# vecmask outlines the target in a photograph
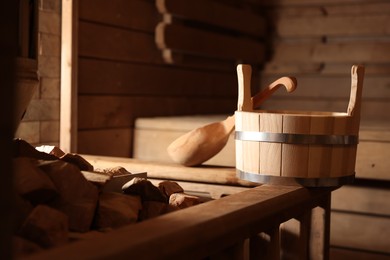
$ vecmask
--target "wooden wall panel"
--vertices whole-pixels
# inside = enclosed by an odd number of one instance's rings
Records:
[[[357,248],[361,250],[390,254],[390,251],[388,239],[388,234],[390,231],[390,218],[381,216],[370,216],[358,214],[351,214],[340,212],[332,212],[331,217],[332,222],[331,227],[331,246],[335,246],[347,248]],[[371,224],[375,221],[375,225]]]
[[[127,30],[120,28],[80,21],[79,26],[79,55],[83,57],[90,57],[102,59],[122,61],[128,61],[150,63],[161,63],[161,54],[155,46],[153,34],[144,33],[135,31]]]
[[[175,69],[165,66],[154,66],[138,64],[109,61],[105,61],[93,59],[79,58],[79,72],[80,70],[79,82],[80,86],[79,91],[80,94],[124,94],[129,95],[178,96],[200,96],[231,97],[237,94],[236,85],[236,76],[232,72],[219,72],[204,70],[182,69]]]
[[[81,20],[106,24],[113,26],[153,33],[155,27],[160,19],[160,15],[156,9],[153,1],[137,0],[128,1],[118,0],[111,0],[109,4],[104,0],[79,0],[79,16]],[[131,15],[129,15],[129,10],[132,10]]]
[[[298,83],[297,89],[294,93],[275,92],[272,97],[264,103],[263,109],[288,110],[312,110],[346,112],[350,93],[351,82],[350,73],[352,64],[363,64],[365,68],[361,109],[361,126],[355,171],[357,179],[366,184],[371,180],[377,183],[390,181],[388,159],[390,155],[389,130],[390,117],[385,111],[390,111],[390,44],[389,17],[390,5],[389,1],[317,0],[297,0],[261,1],[274,35],[270,42],[272,50],[261,74],[260,89],[277,77],[289,75],[296,76]],[[390,256],[388,239],[383,235],[389,230],[389,206],[386,199],[389,188],[365,185],[368,186],[346,186],[334,192],[332,203],[331,230],[331,259],[386,259]]]
[[[110,154],[111,156],[126,157],[131,157],[132,137],[132,128],[115,128],[113,129],[91,130],[83,130],[79,131],[78,135],[78,149],[79,153],[86,154],[103,155]]]
[[[264,34],[264,18],[256,13],[238,6],[202,1],[186,2],[184,10],[178,1],[169,1],[169,8],[164,11],[159,11],[154,1],[138,0],[113,0],[108,7],[106,1],[79,0],[78,66],[78,138],[84,139],[78,146],[79,151],[92,151],[100,146],[88,142],[95,142],[96,138],[88,138],[89,133],[93,137],[99,130],[102,138],[109,138],[108,131],[133,128],[135,118],[142,117],[226,113],[232,114],[236,108],[237,92],[236,63],[246,59],[258,65],[264,61],[264,45],[261,39]],[[164,21],[167,28],[176,28],[168,43],[184,45],[184,49],[159,49],[156,33],[158,24]],[[232,17],[241,17],[246,23],[256,23],[252,28],[231,21]],[[213,9],[203,13],[203,6],[213,5]],[[253,84],[257,86],[258,74],[255,68]],[[172,2],[179,13],[171,14]],[[106,155],[113,155],[115,149],[105,150]],[[116,142],[114,146],[119,145],[118,150],[123,151],[123,144]],[[99,140],[99,144],[109,141]]]
[[[145,117],[171,115],[210,114],[210,110],[216,113],[223,113],[226,111],[234,112],[236,104],[236,99],[206,97],[202,98],[183,97],[179,98],[144,96],[146,97],[136,96],[79,96],[79,112],[78,119],[79,129],[95,129],[119,127],[132,127],[134,124],[134,119],[138,117]]]

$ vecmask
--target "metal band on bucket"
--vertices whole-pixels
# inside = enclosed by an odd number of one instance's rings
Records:
[[[253,173],[246,172],[236,169],[236,173],[238,178],[249,181],[257,183],[265,184],[265,183],[269,184],[280,185],[294,185],[298,184],[307,187],[334,187],[353,183],[355,176],[355,171],[346,176],[334,177],[305,178],[295,177],[286,177]]]
[[[353,145],[358,144],[358,136],[354,135],[322,135],[300,134],[272,133],[266,132],[243,131],[235,131],[235,139],[243,141],[267,142],[276,143],[296,144],[300,144],[327,145]]]

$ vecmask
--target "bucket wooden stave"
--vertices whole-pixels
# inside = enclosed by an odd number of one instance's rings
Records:
[[[308,186],[336,186],[353,181],[355,173],[355,166],[360,120],[360,106],[364,68],[360,66],[353,66],[351,72],[352,79],[350,100],[346,113],[325,112],[277,111],[256,110],[244,111],[242,107],[251,107],[251,100],[245,97],[250,97],[250,84],[244,84],[239,80],[239,99],[238,109],[235,113],[236,147],[236,165],[238,176],[242,179],[262,183],[288,183],[293,182]],[[244,77],[250,77],[250,70],[244,65],[239,65],[238,74],[243,73]],[[251,81],[246,79],[246,83]]]

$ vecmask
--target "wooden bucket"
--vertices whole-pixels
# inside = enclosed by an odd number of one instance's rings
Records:
[[[348,107],[346,113],[325,112],[267,111],[263,110],[252,110],[252,103],[250,89],[250,77],[251,69],[249,65],[238,65],[239,87],[238,109],[235,113],[236,170],[239,178],[254,182],[280,184],[298,183],[302,185],[311,187],[326,186],[337,186],[352,182],[355,175],[355,165],[360,119],[360,108],[364,70],[363,66],[353,66],[351,70],[351,92]]]

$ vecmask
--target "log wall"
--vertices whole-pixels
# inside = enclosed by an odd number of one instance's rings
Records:
[[[325,111],[346,112],[351,87],[350,69],[353,64],[362,64],[366,67],[361,112],[362,125],[372,127],[361,131],[356,171],[358,178],[353,186],[346,186],[334,192],[332,200],[331,227],[331,259],[386,259],[390,255],[388,239],[380,235],[389,230],[390,216],[388,211],[390,207],[389,203],[381,199],[389,195],[389,174],[385,167],[383,172],[380,165],[385,165],[390,154],[388,137],[390,121],[390,115],[384,112],[390,110],[390,36],[389,32],[390,12],[390,3],[386,1],[351,1],[347,0],[329,1],[281,0],[283,1],[264,1],[264,11],[267,15],[272,35],[271,41],[272,51],[261,73],[261,87],[281,76],[292,75],[298,78],[298,88],[294,93],[276,92],[273,97],[264,103],[265,109]],[[373,128],[381,134],[371,136]],[[381,163],[376,160],[383,155]]]
[[[235,109],[237,96],[235,64],[242,59],[259,67],[264,59],[264,22],[262,17],[242,7],[210,1],[191,1],[184,4],[178,1],[116,0],[107,5],[105,1],[79,0],[78,89],[78,149],[79,153],[123,156],[128,157],[132,155],[132,140],[134,120],[139,117],[227,113],[232,113]],[[244,20],[242,25],[231,21],[231,17]],[[251,29],[248,25],[254,22],[256,26]]]

